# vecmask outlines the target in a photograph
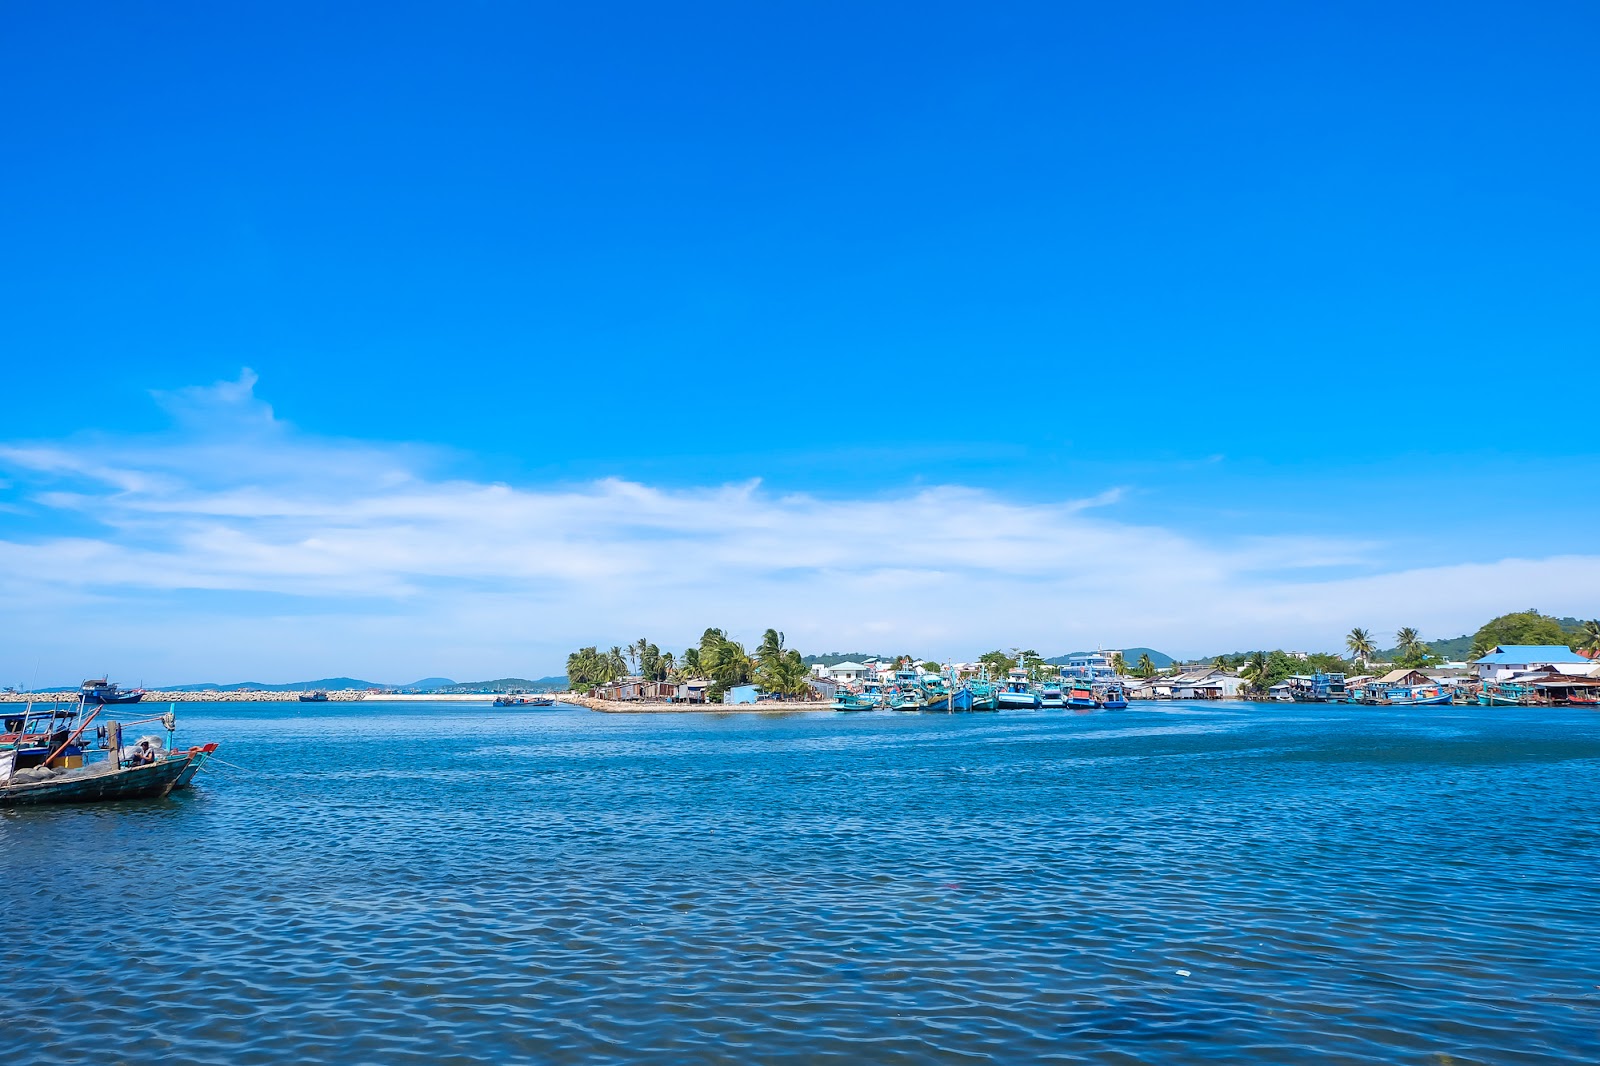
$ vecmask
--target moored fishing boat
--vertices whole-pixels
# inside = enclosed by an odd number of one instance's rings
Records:
[[[1009,671],[1007,680],[996,694],[998,709],[1039,709],[1041,705],[1040,696],[1032,687],[1028,679],[1026,669],[1014,668]]]
[[[991,682],[981,679],[968,682],[968,688],[972,701],[971,710],[975,712],[990,712],[998,710],[997,686]]]
[[[853,692],[841,689],[837,693],[831,705],[833,711],[856,712],[873,711],[879,709],[881,705],[881,695],[864,692]]]
[[[326,691],[320,690],[300,693],[297,699],[301,702],[327,702],[329,699],[329,695]]]
[[[218,747],[213,743],[176,751],[171,743],[176,720],[172,713],[144,721],[161,721],[169,732],[166,744],[156,735],[139,738],[135,744],[123,747],[122,732],[125,722],[106,722],[88,743],[82,739],[101,712],[99,708],[87,713],[82,700],[73,709],[34,710],[31,704],[21,715],[5,715],[6,734],[0,736],[0,807],[76,803],[126,799],[158,798],[189,784]]]
[[[1065,706],[1064,691],[1061,680],[1044,680],[1039,687],[1040,706],[1044,708],[1059,708]]]
[[[1102,684],[1096,688],[1096,697],[1103,709],[1112,710],[1126,709],[1128,705],[1126,693],[1121,683],[1117,681]]]
[[[1291,700],[1297,702],[1342,703],[1349,701],[1345,685],[1345,674],[1336,672],[1332,673],[1317,672],[1312,675],[1295,675],[1288,679],[1290,686],[1288,690]]]
[[[1478,704],[1486,706],[1524,706],[1538,702],[1536,695],[1529,686],[1510,682],[1491,683],[1484,685],[1478,696]]]
[[[1078,709],[1091,709],[1099,706],[1099,701],[1096,696],[1092,682],[1086,679],[1072,681],[1067,688],[1064,701],[1066,707]]]
[[[884,695],[884,705],[890,709],[898,711],[919,711],[923,708],[925,701],[919,673],[914,670],[897,670],[894,675],[893,682]]]
[[[973,710],[973,698],[970,689],[962,687],[952,690],[946,689],[938,694],[930,694],[922,709],[926,712],[945,713],[965,712]]]
[[[1384,690],[1383,701],[1391,706],[1420,706],[1447,705],[1452,702],[1454,694],[1450,687],[1437,684],[1403,686]]]

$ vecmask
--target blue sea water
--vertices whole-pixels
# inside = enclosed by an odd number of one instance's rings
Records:
[[[167,801],[0,812],[0,899],[11,926],[0,947],[7,1062],[351,1063],[594,1062],[1535,1063],[1600,1061],[1600,715],[1585,711],[1452,708],[1393,710],[1173,703],[1091,715],[626,715],[365,703],[180,705],[180,743],[220,740],[227,766]]]

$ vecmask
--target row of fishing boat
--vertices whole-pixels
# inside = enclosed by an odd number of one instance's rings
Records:
[[[1036,710],[1048,708],[1121,709],[1128,707],[1125,692],[1119,680],[1079,677],[1033,680],[1024,668],[1011,669],[1003,682],[990,681],[986,676],[964,679],[912,670],[898,670],[890,681],[866,680],[838,691],[831,708],[839,712],[888,711],[939,713],[990,712],[1002,710]]]
[[[1455,698],[1455,688],[1427,679],[1413,680],[1408,683],[1387,683],[1380,680],[1347,686],[1345,674],[1336,672],[1319,673],[1289,677],[1285,689],[1278,691],[1277,698],[1284,702],[1335,703],[1393,706],[1449,705]]]
[[[81,696],[70,703],[38,706],[31,702],[21,709],[0,711],[0,808],[108,800],[160,798],[189,785],[218,748],[214,742],[180,749],[176,744],[176,710],[140,718],[114,720],[103,716],[106,704],[94,705]],[[130,739],[140,725],[159,730]]]
[[[1428,678],[1419,671],[1412,671],[1406,676],[1393,681],[1378,679],[1355,684],[1339,673],[1321,673],[1290,678],[1277,697],[1282,701],[1356,704],[1392,707],[1462,705],[1499,706],[1553,706],[1564,705],[1600,708],[1600,682],[1583,678],[1551,674],[1495,681],[1464,681],[1453,685]]]

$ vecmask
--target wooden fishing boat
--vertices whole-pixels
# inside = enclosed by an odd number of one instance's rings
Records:
[[[1389,689],[1384,692],[1383,701],[1391,706],[1420,706],[1447,705],[1452,702],[1454,694],[1449,687],[1436,684],[1405,686]]]
[[[1538,702],[1534,691],[1528,686],[1522,684],[1501,682],[1502,683],[1486,683],[1478,696],[1478,704],[1485,706],[1524,706]]]
[[[213,743],[177,751],[171,745],[176,722],[173,712],[129,723],[107,721],[88,742],[83,735],[101,713],[101,707],[87,713],[82,699],[74,707],[35,710],[30,704],[21,714],[5,716],[6,732],[0,736],[0,807],[91,802],[111,800],[159,798],[190,783],[217,748]],[[159,736],[148,736],[125,748],[122,743],[123,725],[159,721],[167,730],[168,740],[164,745]]]
[[[1080,709],[1092,709],[1099,706],[1099,701],[1096,697],[1092,683],[1086,680],[1078,680],[1070,683],[1066,691],[1064,702],[1066,707]]]
[[[1041,683],[1039,693],[1041,708],[1059,708],[1065,706],[1065,700],[1063,686],[1060,681],[1046,681]]]
[[[926,712],[951,713],[972,711],[973,699],[971,691],[966,686],[952,691],[947,690],[936,694],[930,694],[922,709]]]
[[[1128,703],[1125,691],[1119,681],[1100,686],[1096,691],[1096,695],[1102,708],[1109,710],[1127,709]]]
[[[83,680],[80,689],[81,702],[88,705],[113,705],[140,703],[145,694],[143,690],[123,690],[117,685],[104,678]]]
[[[1041,697],[1031,684],[1025,669],[1019,667],[1009,670],[1007,680],[996,694],[997,706],[1001,709],[1021,709],[1036,710],[1042,706]]]
[[[1571,705],[1589,707],[1600,707],[1600,695],[1571,693],[1567,698],[1567,702]]]
[[[971,710],[975,712],[993,712],[998,710],[998,693],[997,686],[986,680],[976,680],[969,682],[968,687],[972,701]]]
[[[863,712],[879,710],[881,704],[881,699],[879,695],[863,692],[859,693],[841,690],[836,695],[831,705],[832,710],[844,712]]]
[[[81,768],[41,773],[35,770],[12,771],[3,764],[16,758],[15,751],[0,756],[0,773],[8,778],[0,787],[0,807],[7,807],[160,798],[179,788],[187,786],[218,746],[213,743],[179,752],[166,753],[140,765],[119,767],[108,761]]]

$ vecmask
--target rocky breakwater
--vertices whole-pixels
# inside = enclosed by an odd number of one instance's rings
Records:
[[[179,702],[298,702],[302,691],[231,690],[225,691],[190,691],[172,692],[147,689],[140,704],[117,704],[112,706],[126,707]],[[75,691],[50,693],[0,693],[0,702],[75,702],[79,695]],[[364,700],[368,693],[358,690],[328,691],[328,702],[350,702]]]

